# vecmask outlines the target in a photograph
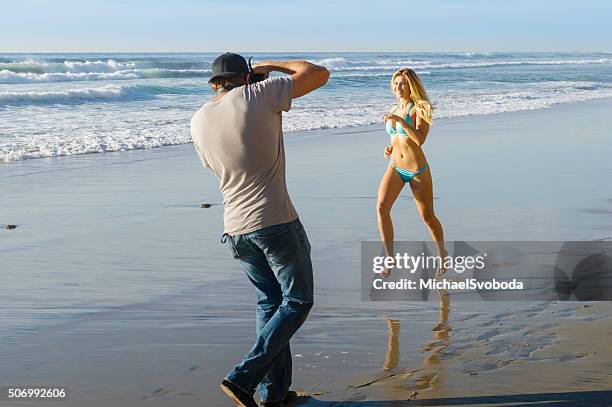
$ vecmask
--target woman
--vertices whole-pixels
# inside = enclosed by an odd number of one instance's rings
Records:
[[[430,169],[421,146],[425,142],[432,119],[432,108],[421,80],[413,70],[405,68],[394,72],[391,81],[391,88],[399,103],[390,114],[384,115],[383,120],[386,124],[386,128],[391,138],[391,145],[384,150],[384,158],[391,158],[391,162],[380,183],[377,201],[377,214],[378,226],[387,256],[394,256],[393,246],[394,232],[391,216],[391,208],[406,183],[410,185],[418,211],[436,244],[442,264],[447,253],[444,247],[444,239],[442,226],[434,212],[432,182]],[[438,276],[445,271],[441,266],[437,271]],[[388,269],[383,272],[383,278],[391,273]]]

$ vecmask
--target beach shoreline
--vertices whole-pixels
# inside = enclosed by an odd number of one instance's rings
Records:
[[[219,241],[222,230],[222,205],[215,178],[200,165],[191,144],[156,149],[28,160],[0,166],[3,189],[1,224],[17,224],[14,230],[0,229],[0,259],[6,280],[0,305],[3,368],[0,385],[58,384],[68,387],[72,396],[61,405],[196,406],[231,406],[218,389],[218,382],[250,346],[254,332],[254,295],[239,267]],[[359,280],[359,242],[378,239],[374,211],[377,184],[388,163],[381,157],[388,140],[382,125],[310,131],[286,135],[288,188],[313,246],[316,294],[313,312],[293,342],[295,388],[309,395],[295,405],[384,406],[414,398],[410,405],[484,405],[524,401],[569,400],[577,405],[610,399],[610,348],[603,337],[611,328],[609,303],[453,303],[445,322],[438,303],[361,302]],[[612,99],[600,99],[537,110],[445,119],[435,123],[424,147],[432,170],[437,212],[445,226],[448,240],[610,240],[612,196],[609,190],[612,116]],[[393,213],[399,240],[430,240],[406,189]],[[400,355],[388,353],[395,345]],[[531,341],[536,348],[520,346]]]
[[[0,120],[3,124],[0,142],[0,162],[28,159],[153,148],[190,142],[189,123],[192,112],[212,96],[208,82],[216,53],[109,53],[77,54],[0,54]],[[391,55],[384,52],[342,52],[337,54],[307,52],[290,54],[258,53],[253,60],[303,59],[325,67],[333,73],[326,86],[298,101],[284,117],[285,132],[305,130],[335,128],[376,123],[395,103],[387,83],[394,71],[405,66],[413,67],[424,83],[439,118],[539,109],[561,103],[585,101],[612,96],[610,69],[612,62],[609,54],[596,52],[532,53],[454,53],[402,52]]]

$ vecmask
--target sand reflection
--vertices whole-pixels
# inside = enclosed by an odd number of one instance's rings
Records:
[[[411,382],[409,388],[416,390],[429,388],[439,381],[440,377],[441,353],[449,346],[450,340],[450,332],[452,329],[448,322],[450,311],[450,298],[448,293],[444,290],[438,290],[440,300],[439,305],[439,317],[432,329],[433,335],[433,339],[418,350],[425,353],[421,368],[406,371],[401,374],[392,370],[398,368],[400,359],[400,346],[399,342],[400,330],[400,321],[389,318],[385,319],[388,331],[388,346],[383,366],[384,370],[384,376],[390,378],[392,377],[397,378],[403,377],[407,379]]]

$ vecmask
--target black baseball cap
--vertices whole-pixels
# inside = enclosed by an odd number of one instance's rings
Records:
[[[227,77],[245,75],[249,72],[247,61],[240,55],[228,52],[221,55],[214,60],[212,66],[212,77],[208,80],[209,84],[214,79],[220,77]]]

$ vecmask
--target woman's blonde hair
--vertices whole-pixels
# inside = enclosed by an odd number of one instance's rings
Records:
[[[408,68],[402,68],[394,73],[391,79],[391,87],[393,90],[393,84],[396,77],[401,75],[407,80],[409,85],[411,96],[415,106],[417,114],[428,123],[432,124],[432,107],[429,98],[421,80],[413,70]]]

